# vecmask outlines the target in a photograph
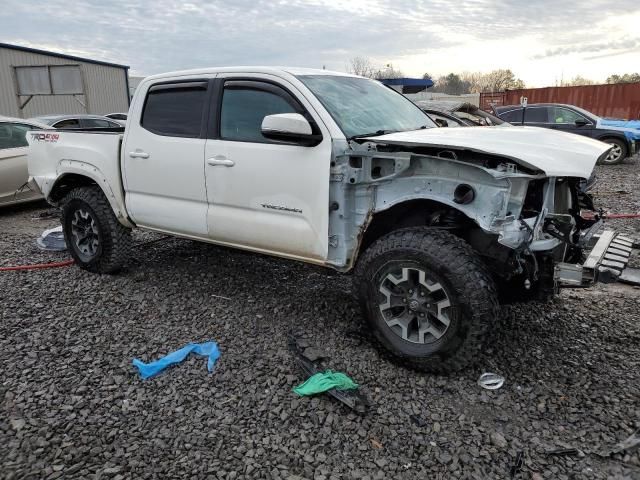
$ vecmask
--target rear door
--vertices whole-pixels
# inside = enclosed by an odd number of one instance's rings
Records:
[[[296,87],[284,79],[267,75],[249,75],[224,74],[218,81],[218,107],[211,138],[207,141],[205,157],[206,187],[209,201],[208,224],[210,238],[220,243],[317,262],[326,259],[328,247],[329,173],[332,150],[330,133],[313,108]],[[300,113],[310,120],[314,132],[322,135],[322,141],[313,147],[272,141],[261,135],[261,125],[265,116],[280,113]]]
[[[208,233],[207,226],[207,201],[204,172],[204,160],[206,120],[209,109],[209,78],[156,83],[149,85],[144,97],[144,102],[137,102],[132,113],[132,119],[125,133],[122,152],[122,163],[127,209],[134,222],[140,226],[195,237],[206,237]]]
[[[524,110],[524,124],[528,126],[532,126],[548,128],[551,126],[549,118],[550,113],[548,107],[540,106],[541,107],[533,106],[531,107],[526,107]]]

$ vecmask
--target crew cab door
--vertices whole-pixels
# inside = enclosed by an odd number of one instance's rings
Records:
[[[149,86],[144,99],[138,99],[133,107],[132,116],[138,121],[131,121],[125,132],[122,151],[122,164],[127,210],[133,221],[139,226],[175,233],[206,238],[207,234],[207,199],[204,174],[204,160],[206,127],[210,101],[209,78],[155,83]]]
[[[219,243],[320,263],[327,258],[328,241],[329,175],[332,148],[329,132],[309,103],[291,83],[276,76],[224,74],[217,78],[217,115],[214,122],[212,138],[207,141],[205,152],[205,172],[208,201],[208,226],[210,238]],[[300,113],[310,120],[313,129],[323,137],[320,143],[314,146],[278,142],[265,138],[260,131],[264,116],[282,113]]]

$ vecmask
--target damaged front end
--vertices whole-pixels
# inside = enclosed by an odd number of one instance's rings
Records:
[[[466,148],[390,144],[380,141],[352,142],[347,149],[336,149],[331,169],[329,261],[338,270],[347,270],[352,267],[359,252],[380,236],[396,228],[422,225],[449,230],[469,243],[485,261],[502,290],[512,292],[517,300],[543,298],[563,287],[586,287],[597,281],[611,281],[621,272],[628,260],[630,241],[604,229],[587,191],[587,179],[550,176],[535,167],[516,163],[512,158]],[[590,217],[582,215],[587,211],[594,212]]]

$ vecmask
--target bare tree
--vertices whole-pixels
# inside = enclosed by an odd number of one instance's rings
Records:
[[[405,77],[402,71],[398,69],[397,71],[392,64],[386,64],[383,68],[379,69],[375,72],[373,77],[377,79],[392,79]]]
[[[372,78],[375,76],[377,70],[369,58],[357,56],[350,59],[349,63],[348,70],[351,73],[365,77]]]
[[[474,93],[497,92],[509,89],[520,89],[525,87],[524,82],[516,77],[510,69],[499,69],[488,73],[476,72],[465,72],[459,76],[467,86],[468,93]]]
[[[627,74],[619,75],[615,74],[608,77],[606,81],[608,84],[625,83],[631,83],[640,82],[640,74],[636,73]]]
[[[581,76],[582,75],[577,75],[572,79],[566,82],[562,82],[561,86],[578,86],[591,85],[595,85],[597,82],[594,81]]]

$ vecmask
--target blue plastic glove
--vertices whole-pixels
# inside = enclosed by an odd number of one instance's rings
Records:
[[[216,343],[212,341],[199,344],[192,343],[157,360],[147,364],[137,359],[133,359],[132,363],[138,370],[142,378],[146,379],[156,375],[169,366],[175,364],[182,362],[191,352],[204,356],[208,356],[207,369],[211,372],[217,359],[220,357],[220,352]]]

